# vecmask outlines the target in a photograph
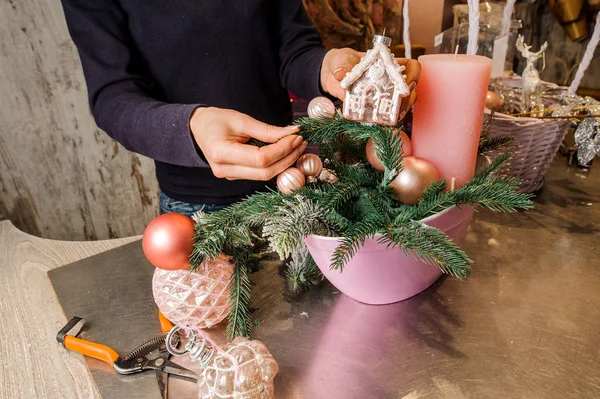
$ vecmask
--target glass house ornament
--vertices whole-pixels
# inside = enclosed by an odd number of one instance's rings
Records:
[[[229,304],[230,282],[233,271],[233,264],[229,262],[226,256],[222,255],[215,260],[205,260],[196,271],[184,270],[171,271],[156,268],[153,277],[152,286],[154,299],[159,309],[167,319],[176,325],[188,329],[195,330],[209,328],[219,323],[226,318],[229,312]]]
[[[542,82],[538,71],[535,66],[536,61],[543,56],[544,64],[542,71],[545,67],[545,53],[548,43],[546,42],[543,44],[538,52],[530,52],[531,46],[525,44],[523,36],[519,35],[516,44],[517,51],[518,49],[527,62],[522,74],[522,89],[523,95],[521,105],[521,112],[544,111],[544,105],[541,94],[542,92]]]
[[[365,55],[344,78],[341,83],[341,87],[346,90],[346,94],[343,109],[343,116],[347,119],[364,122],[392,126],[396,125],[399,117],[403,97],[410,95],[410,90],[406,82],[406,77],[403,73],[406,67],[399,65],[390,50],[391,38],[381,35],[376,35],[373,40],[373,48],[367,51]]]

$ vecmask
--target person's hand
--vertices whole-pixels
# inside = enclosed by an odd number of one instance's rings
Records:
[[[194,138],[216,177],[232,180],[241,179],[267,181],[292,165],[304,151],[307,145],[300,136],[295,135],[298,131],[298,127],[290,126],[283,128],[265,124],[237,111],[209,107],[196,109],[190,120],[190,128]],[[269,144],[262,147],[246,144],[252,137]]]
[[[324,91],[344,101],[345,94],[345,90],[341,88],[340,83],[345,76],[360,60],[365,53],[358,52],[349,48],[344,48],[340,49],[333,49],[327,52],[322,63],[320,79],[321,86]],[[409,96],[403,98],[401,110],[401,119],[406,112],[414,103],[416,99],[415,87],[419,77],[421,67],[417,60],[401,58],[396,58],[398,64],[407,67],[403,73],[406,75],[406,81],[411,91]]]

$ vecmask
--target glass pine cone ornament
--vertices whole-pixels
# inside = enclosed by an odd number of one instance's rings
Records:
[[[154,299],[159,309],[165,317],[175,324],[183,328],[195,330],[209,328],[219,323],[226,318],[229,312],[229,304],[230,282],[234,267],[223,254],[222,255],[215,260],[205,260],[197,271],[181,270],[170,271],[157,268],[154,272],[152,286]]]
[[[232,342],[225,345],[216,353],[210,363],[204,367],[198,379],[198,399],[271,399],[275,397],[273,380],[279,369],[276,361],[263,343],[256,340],[249,340],[244,337],[237,337]]]
[[[307,113],[310,118],[333,118],[335,114],[336,109],[334,103],[326,97],[317,97],[310,101],[307,108]]]

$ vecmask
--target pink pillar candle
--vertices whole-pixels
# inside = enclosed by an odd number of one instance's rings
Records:
[[[492,60],[483,56],[469,55],[437,54],[418,57],[422,68],[419,81],[416,88],[417,98],[414,108],[412,139],[413,155],[428,161],[435,166],[441,179],[446,179],[448,183],[455,177],[455,187],[460,187],[474,175],[479,139],[482,126],[488,85],[491,71]]]

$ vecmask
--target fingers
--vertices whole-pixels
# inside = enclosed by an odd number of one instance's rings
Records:
[[[406,76],[406,81],[409,86],[414,82],[414,83],[418,82],[419,77],[421,69],[420,63],[417,60],[402,58],[397,59],[399,65],[404,65],[406,68],[405,72]]]
[[[291,153],[265,168],[256,168],[248,166],[238,165],[219,165],[212,168],[213,172],[216,177],[225,178],[229,180],[240,180],[238,179],[265,181],[269,180],[276,176],[283,171],[293,165],[306,148],[309,143],[305,143],[294,149]]]
[[[240,120],[240,126],[237,126],[237,130],[251,137],[267,143],[275,143],[283,138],[299,131],[299,127],[297,126],[278,127],[261,122],[249,116],[245,115]]]
[[[303,141],[301,136],[292,135],[284,138],[276,143],[267,145],[262,147],[258,147],[234,141],[226,141],[219,145],[217,150],[211,157],[214,164],[223,165],[237,165],[255,168],[266,168],[284,158],[302,145]]]

